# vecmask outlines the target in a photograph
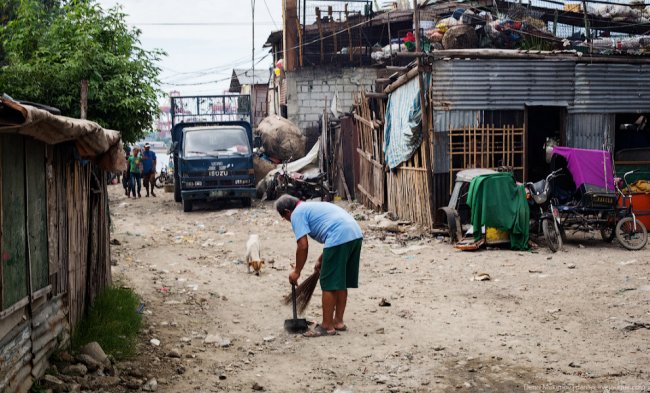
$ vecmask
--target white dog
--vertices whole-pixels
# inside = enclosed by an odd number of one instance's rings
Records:
[[[264,259],[260,259],[260,244],[259,235],[255,234],[251,234],[247,242],[246,247],[246,264],[247,262],[248,273],[251,273],[251,266],[255,272],[258,277],[261,270],[265,263]]]

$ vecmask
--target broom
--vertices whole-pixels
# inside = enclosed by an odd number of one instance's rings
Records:
[[[314,292],[315,288],[319,281],[320,271],[316,271],[296,287],[296,299],[298,314],[302,314],[306,309],[309,303]],[[287,305],[292,303],[292,294],[290,293],[284,297],[284,303]]]

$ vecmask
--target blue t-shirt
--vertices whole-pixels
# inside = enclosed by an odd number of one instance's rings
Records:
[[[361,229],[352,216],[343,209],[334,204],[326,202],[302,202],[293,211],[291,217],[291,222],[294,233],[297,240],[306,235],[323,244],[325,248],[337,246],[363,237]]]
[[[142,160],[143,166],[143,171],[144,173],[148,173],[152,172],[153,168],[153,163],[156,159],[156,153],[150,150],[149,151],[145,150],[142,154],[143,158]]]

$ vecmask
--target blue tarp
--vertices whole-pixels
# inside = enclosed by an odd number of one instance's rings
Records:
[[[390,94],[388,101],[384,129],[384,149],[386,163],[390,169],[395,168],[403,162],[409,159],[419,147],[422,142],[421,117],[422,114],[421,109],[418,78],[414,78]],[[430,74],[424,74],[425,86],[429,85]]]

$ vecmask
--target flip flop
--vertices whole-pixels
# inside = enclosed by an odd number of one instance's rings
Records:
[[[337,331],[335,329],[332,333],[328,331],[320,325],[315,325],[314,329],[310,330],[303,334],[304,337],[309,337],[307,338],[315,337],[330,336],[337,335]]]
[[[348,330],[347,326],[345,325],[344,325],[340,328],[336,328],[335,326],[335,330],[340,332],[344,332]]]

